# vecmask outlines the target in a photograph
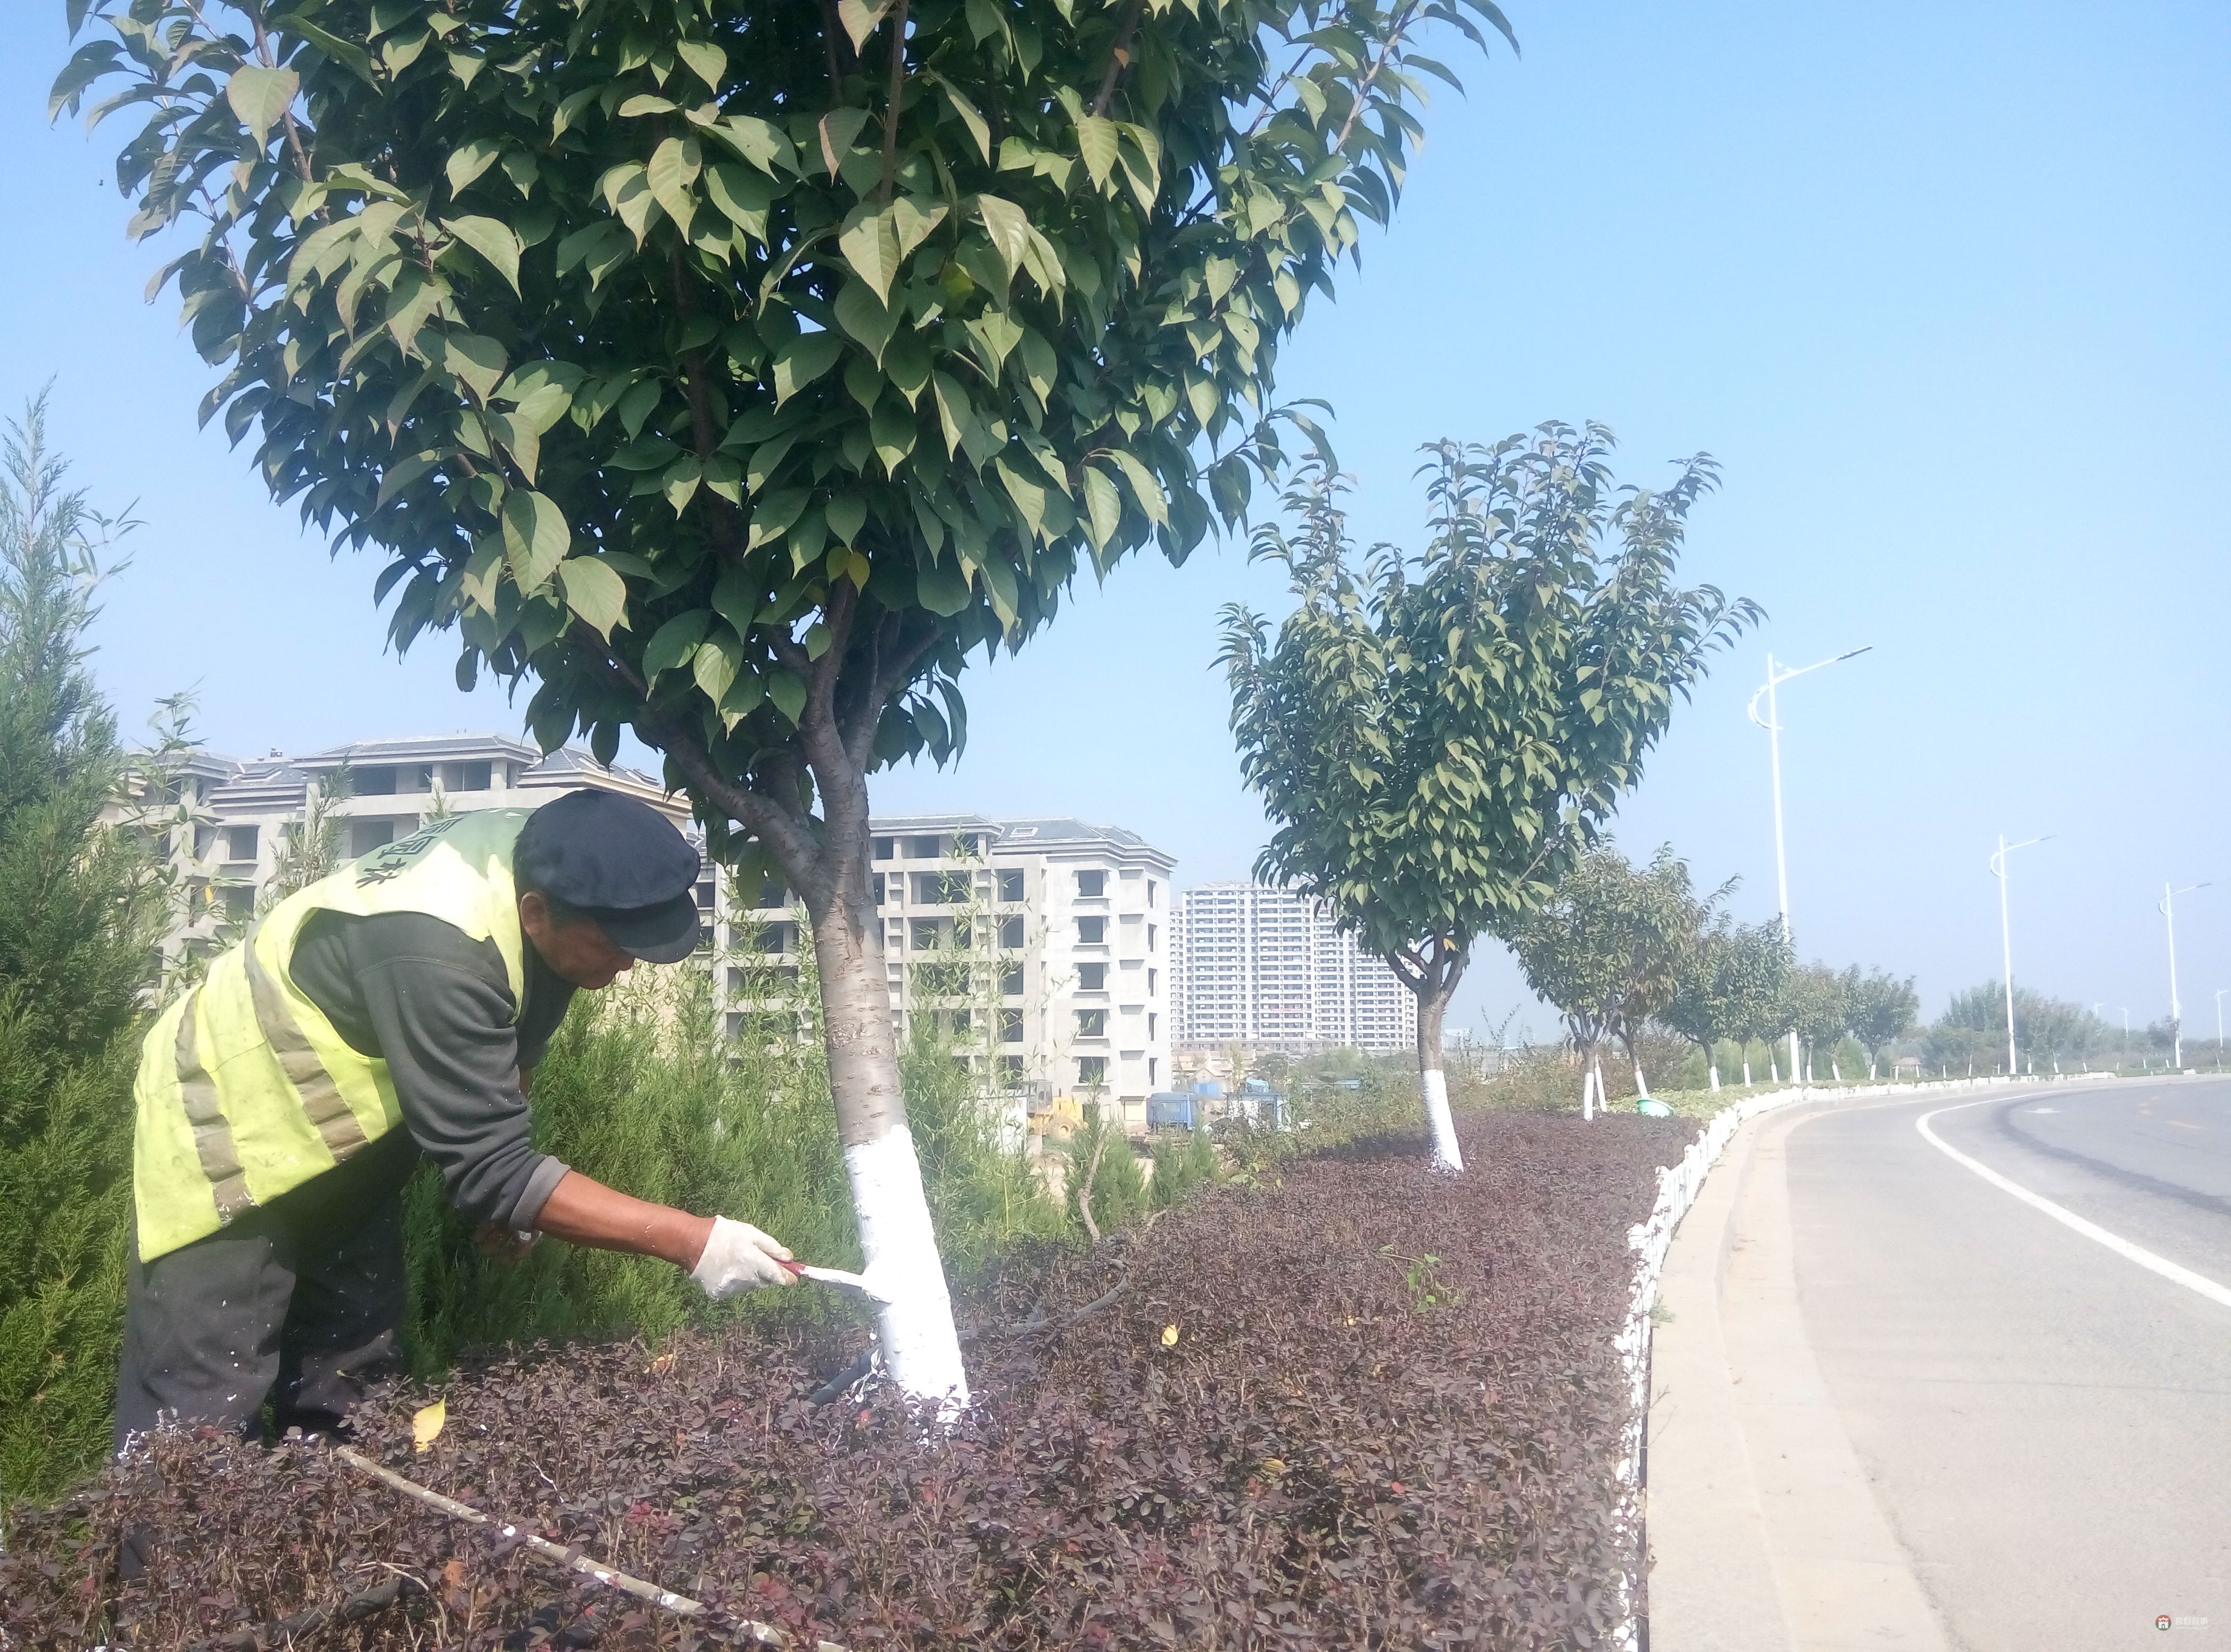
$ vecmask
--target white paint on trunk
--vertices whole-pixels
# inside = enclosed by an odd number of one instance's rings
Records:
[[[1745,1088],[1751,1088],[1753,1082],[1750,1066],[1746,1054],[1743,1061],[1743,1082]]]
[[[924,1195],[918,1158],[909,1130],[902,1124],[876,1141],[847,1147],[844,1154],[868,1273],[892,1299],[879,1311],[878,1325],[886,1369],[908,1397],[933,1403],[948,1418],[967,1405],[970,1398],[952,1313],[949,1294]]]
[[[1840,1072],[1839,1065],[1834,1057],[1832,1056],[1831,1065],[1832,1068],[1832,1079],[1836,1082],[1840,1083]]]
[[[1711,1092],[1717,1092],[1722,1087],[1720,1077],[1716,1063],[1708,1063],[1709,1088]],[[1746,1073],[1746,1084],[1749,1077]]]
[[[1419,1073],[1419,1088],[1426,1109],[1432,1137],[1432,1161],[1435,1169],[1459,1173],[1464,1167],[1449,1105],[1444,1070],[1428,1067]]]
[[[1648,1094],[1646,1079],[1639,1063],[1634,1065],[1633,1071],[1639,1098],[1647,1098]]]

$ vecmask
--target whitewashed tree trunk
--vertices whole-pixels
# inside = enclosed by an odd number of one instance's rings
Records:
[[[1832,1079],[1834,1082],[1841,1083],[1840,1066],[1835,1058],[1832,1055],[1831,1060],[1832,1074]]]
[[[1722,1087],[1720,1077],[1716,1062],[1708,1059],[1708,1080],[1710,1092],[1717,1093]]]
[[[1769,1085],[1779,1085],[1780,1081],[1777,1061],[1769,1048]]]
[[[878,1333],[886,1369],[902,1392],[951,1415],[969,1403],[969,1393],[947,1286],[899,1082],[880,915],[864,900],[865,917],[856,922],[852,901],[841,893],[814,928],[832,1092],[838,1098],[838,1128],[866,1267],[892,1298],[878,1312]]]
[[[1452,975],[1439,992],[1419,993],[1417,1042],[1419,1091],[1427,1115],[1431,1141],[1431,1162],[1435,1169],[1452,1173],[1459,1173],[1465,1169],[1448,1101],[1442,1050],[1443,1024],[1447,1003],[1457,981]]]
[[[1752,1086],[1753,1081],[1751,1069],[1746,1048],[1742,1062],[1743,1078],[1743,1086],[1748,1089]]]

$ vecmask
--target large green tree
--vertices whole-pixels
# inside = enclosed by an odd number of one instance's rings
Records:
[[[9,429],[0,456],[0,1502],[53,1492],[97,1460],[108,1438],[131,1194],[132,1085],[139,1024],[168,907],[159,841],[104,818],[126,787],[126,757],[86,660],[102,547],[113,530],[64,480],[64,465],[46,447],[43,398]]]
[[[1639,774],[1642,761],[1708,659],[1758,612],[1710,586],[1683,588],[1673,580],[1689,515],[1716,475],[1708,457],[1689,460],[1662,492],[1619,487],[1611,476],[1608,430],[1551,423],[1490,445],[1441,442],[1426,449],[1431,537],[1418,558],[1382,545],[1363,557],[1348,534],[1339,478],[1311,466],[1286,496],[1296,531],[1270,523],[1257,531],[1252,554],[1284,567],[1298,604],[1277,626],[1242,606],[1225,611],[1224,651],[1244,777],[1264,800],[1274,829],[1257,870],[1323,900],[1363,946],[1387,961],[1419,1000],[1418,1064],[1438,1164],[1460,1169],[1442,1067],[1442,1020],[1480,936],[1510,932],[1549,895]]]
[[[535,679],[527,718],[546,748],[579,730],[608,758],[628,727],[660,752],[725,859],[777,865],[812,917],[833,1088],[870,1267],[888,1262],[899,1299],[883,1317],[885,1354],[910,1392],[966,1391],[900,1092],[880,921],[870,898],[867,775],[899,757],[951,755],[965,731],[958,677],[971,649],[1016,645],[1050,619],[1072,577],[1150,545],[1180,560],[1280,457],[1271,398],[1277,346],[1361,232],[1391,212],[1419,127],[1422,35],[1508,28],[1485,0],[823,0],[818,5],[687,0],[67,0],[72,27],[94,29],[55,86],[55,106],[146,115],[118,165],[141,236],[191,222],[198,232],[170,264],[197,347],[222,373],[203,410],[254,445],[268,484],[344,543],[381,549],[394,644],[454,628],[461,678]]]

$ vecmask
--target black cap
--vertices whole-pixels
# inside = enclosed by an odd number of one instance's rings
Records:
[[[702,865],[698,852],[667,818],[639,800],[602,790],[581,788],[541,807],[531,815],[514,845],[514,878],[522,889],[533,888],[597,921],[612,943],[640,960],[661,964],[678,962],[693,953],[698,940],[700,917],[694,891]]]

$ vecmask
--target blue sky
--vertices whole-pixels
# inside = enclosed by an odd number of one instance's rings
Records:
[[[1672,5],[1514,3],[1523,58],[1469,67],[1470,97],[1439,96],[1401,214],[1284,354],[1281,393],[1330,398],[1361,534],[1419,542],[1416,446],[1436,437],[1489,439],[1549,417],[1610,423],[1633,480],[1702,448],[1723,463],[1726,485],[1695,517],[1689,573],[1761,601],[1772,616],[1684,709],[1617,829],[1634,852],[1672,840],[1708,883],[1740,874],[1744,917],[1774,907],[1765,740],[1743,716],[1768,651],[1801,663],[1868,643],[1873,652],[1793,686],[1783,704],[1792,902],[1801,951],[1919,975],[1926,1007],[1999,969],[1992,837],[2058,836],[2015,859],[2015,977],[2141,1023],[2167,1011],[2161,883],[2216,881],[2178,906],[2187,1027],[2213,1033],[2213,989],[2231,985],[2231,846],[2225,833],[2226,529],[2216,511],[2231,449],[2230,13],[2216,4]],[[383,734],[518,725],[499,692],[460,696],[440,642],[399,664],[382,653],[368,559],[330,561],[192,413],[207,380],[169,305],[140,302],[155,255],[124,243],[108,139],[44,123],[44,87],[64,55],[59,5],[41,0],[0,23],[0,132],[16,160],[2,185],[15,252],[0,263],[0,401],[55,379],[53,432],[100,502],[139,502],[133,567],[110,588],[97,666],[128,722],[163,692],[195,688],[211,743],[236,753],[325,746]],[[1180,858],[1180,882],[1244,874],[1264,832],[1238,781],[1212,656],[1220,605],[1277,606],[1276,584],[1230,546],[1176,569],[1140,561],[1094,590],[1024,656],[974,674],[970,750],[956,771],[902,770],[877,781],[879,807],[1075,814],[1134,827]],[[1524,998],[1514,969],[1490,948],[1451,1020],[1485,1026]]]

